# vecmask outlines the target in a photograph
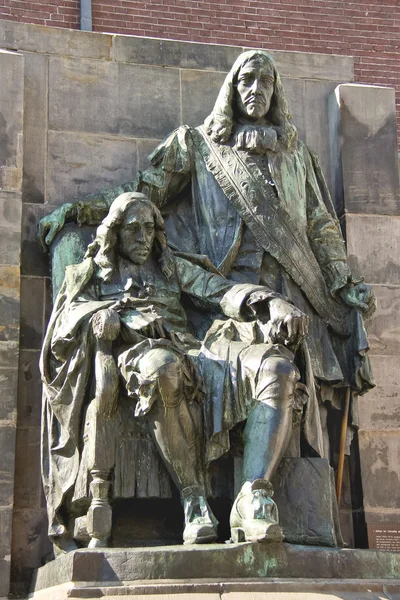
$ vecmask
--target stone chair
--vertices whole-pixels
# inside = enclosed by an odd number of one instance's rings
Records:
[[[94,360],[92,393],[87,406],[83,425],[82,448],[80,467],[71,503],[69,531],[71,535],[78,543],[92,547],[108,546],[112,531],[112,504],[115,500],[146,498],[170,499],[173,495],[173,485],[156,449],[145,422],[134,418],[132,402],[120,392],[117,411],[109,418],[105,418],[99,409],[101,403],[108,400],[104,396],[111,392],[104,383],[105,371],[116,367],[111,355],[111,343],[103,341],[96,351]],[[280,510],[280,520],[287,542],[331,546],[342,545],[334,489],[334,474],[327,460],[319,458],[300,458],[300,424],[294,431],[287,458],[283,459],[274,481],[275,498]],[[58,235],[52,245],[50,253],[51,259],[53,299],[58,292],[62,283],[66,266],[81,261],[90,242],[94,239],[96,228],[89,226],[80,227],[69,223]],[[212,464],[210,476],[213,496],[233,499],[240,486],[240,481],[235,481],[235,473],[240,473],[240,448],[234,449],[241,444],[233,442],[233,456],[230,462]]]

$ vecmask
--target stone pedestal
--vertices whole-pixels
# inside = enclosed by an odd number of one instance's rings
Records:
[[[273,480],[275,494],[274,498],[279,508],[279,517],[286,541],[295,544],[305,544],[325,546],[333,546],[340,545],[341,539],[338,526],[338,512],[335,491],[334,473],[327,459],[317,458],[287,458],[283,459]]]
[[[221,544],[187,547],[179,546],[171,547],[100,550],[79,550],[63,556],[39,569],[36,573],[31,591],[35,600],[65,600],[69,598],[119,598],[123,596],[126,600],[145,596],[167,598],[173,595],[180,595],[182,599],[190,598],[216,600],[228,593],[231,600],[239,594],[242,599],[260,595],[263,600],[270,598],[326,598],[367,598],[371,600],[400,598],[400,554],[370,550],[330,549],[282,544],[267,544],[246,543],[225,545]],[[294,592],[302,594],[291,596]]]

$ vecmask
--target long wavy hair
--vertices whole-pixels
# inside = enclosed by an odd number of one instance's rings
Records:
[[[118,251],[118,236],[119,230],[123,223],[126,213],[131,206],[141,204],[147,206],[151,211],[154,220],[155,228],[155,235],[152,251],[160,263],[163,274],[168,278],[171,276],[174,270],[174,258],[172,252],[168,247],[165,229],[164,221],[158,208],[143,194],[136,192],[128,192],[120,195],[113,201],[108,214],[97,229],[95,240],[88,247],[85,257],[92,257],[98,268],[97,273],[98,277],[106,282],[111,280],[116,268]]]
[[[270,124],[276,131],[280,148],[290,150],[296,146],[297,140],[297,129],[291,122],[291,117],[278,71],[272,57],[266,52],[262,50],[251,50],[243,53],[238,57],[227,76],[220,90],[217,100],[211,113],[204,122],[207,133],[214,142],[223,144],[228,142],[234,130],[234,112],[236,99],[238,76],[242,67],[254,60],[269,67],[273,71],[274,81],[274,89],[269,109],[265,117]]]

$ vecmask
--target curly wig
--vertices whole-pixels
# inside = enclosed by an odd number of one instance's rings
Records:
[[[292,150],[297,144],[297,130],[291,122],[291,117],[285,97],[283,87],[275,64],[271,56],[263,50],[251,50],[243,53],[238,57],[225,79],[212,112],[205,120],[206,131],[213,141],[220,143],[227,143],[232,135],[234,127],[234,114],[236,89],[239,73],[242,67],[252,61],[256,61],[267,66],[272,70],[274,78],[274,89],[269,110],[265,117],[270,124],[277,132],[279,145],[281,149]]]
[[[97,229],[95,240],[88,247],[85,257],[92,257],[98,268],[98,276],[106,282],[110,280],[114,274],[118,252],[118,236],[119,230],[123,222],[127,211],[133,205],[143,204],[150,208],[154,220],[155,228],[155,236],[153,244],[153,251],[156,255],[161,266],[162,271],[168,279],[172,274],[174,269],[174,258],[172,253],[167,244],[164,221],[159,210],[144,194],[136,192],[126,192],[117,197],[113,202],[111,206],[108,214]]]

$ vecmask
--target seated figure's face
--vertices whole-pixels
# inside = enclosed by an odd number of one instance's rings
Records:
[[[119,231],[119,250],[120,254],[135,264],[141,265],[145,263],[151,252],[155,234],[155,227],[153,215],[150,207],[138,201],[137,203],[129,207],[127,211],[123,222]]]
[[[274,74],[272,68],[268,65],[262,64],[256,59],[245,64],[239,71],[236,88],[237,92],[236,96],[236,105],[240,116],[252,121],[257,121],[266,115],[270,107],[272,97],[274,90]]]

